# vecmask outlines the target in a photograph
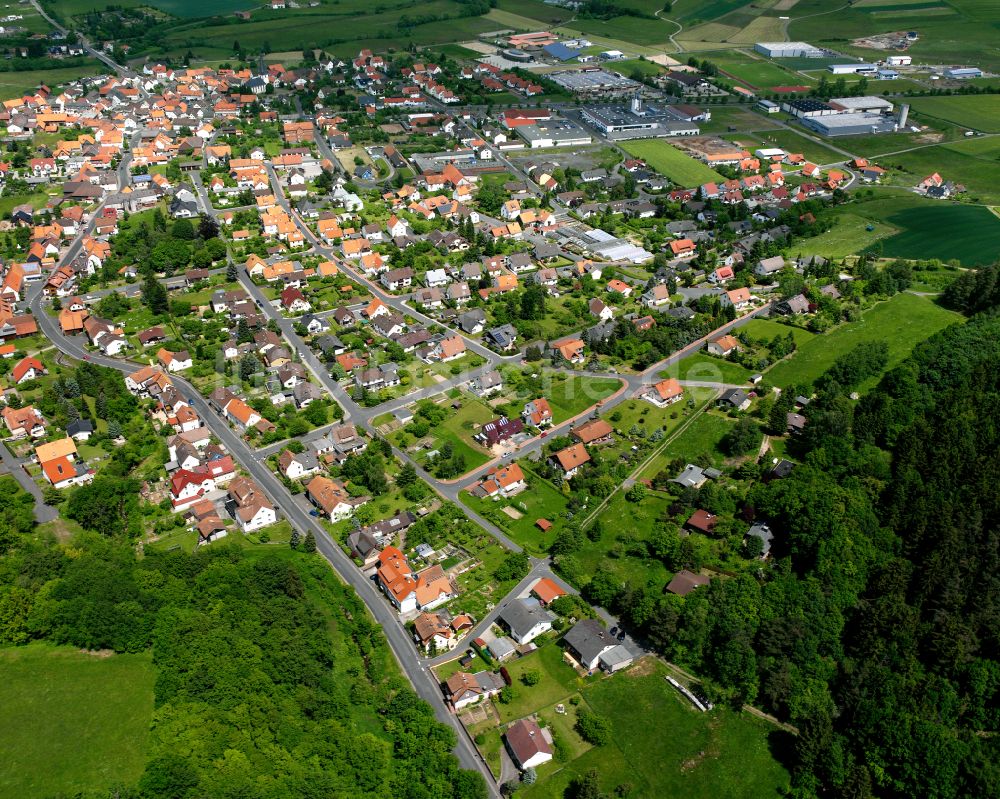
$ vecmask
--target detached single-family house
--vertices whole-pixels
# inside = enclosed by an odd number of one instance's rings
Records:
[[[512,639],[519,644],[525,644],[529,643],[542,634],[552,629],[552,625],[556,618],[554,614],[547,610],[534,598],[513,599],[501,612],[497,618],[497,622],[508,631]]]
[[[600,656],[617,645],[617,640],[607,631],[602,623],[596,619],[583,619],[575,624],[565,635],[562,642],[566,648],[567,653],[589,672],[594,671],[598,666]]]
[[[705,347],[710,354],[722,357],[727,357],[734,352],[739,351],[741,347],[740,341],[733,335],[727,334],[710,340]]]
[[[532,717],[516,721],[504,733],[505,745],[514,762],[521,771],[536,767],[553,760],[553,748],[546,734]]]
[[[660,381],[644,393],[643,398],[650,402],[658,407],[665,407],[683,399],[683,388],[677,379],[671,378]]]

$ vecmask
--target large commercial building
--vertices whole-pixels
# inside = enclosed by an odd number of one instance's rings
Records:
[[[795,58],[799,57],[810,58],[820,58],[825,56],[826,52],[805,42],[760,42],[753,45],[756,51],[770,58]]]
[[[587,122],[609,139],[616,140],[697,135],[701,132],[697,122],[710,120],[710,112],[684,105],[673,106],[662,104],[647,104],[636,97],[627,105],[586,108],[581,112]]]
[[[859,62],[857,63],[837,64],[829,65],[828,68],[831,73],[838,75],[860,74],[865,75],[875,75],[878,70],[877,65]]]
[[[597,67],[585,68],[587,69],[558,71],[550,73],[546,76],[564,88],[576,94],[588,97],[602,97],[625,96],[633,93],[640,88],[640,84],[617,73]]]
[[[862,97],[855,97],[833,98],[828,101],[830,106],[839,111],[855,113],[891,113],[894,107],[892,102],[876,96],[864,96]]]
[[[537,149],[557,147],[583,146],[591,143],[592,137],[576,124],[568,120],[562,119],[541,120],[532,125],[524,125],[516,127],[516,131],[525,141],[531,149]]]
[[[975,68],[954,68],[952,69],[947,69],[943,72],[947,78],[954,79],[966,79],[979,78],[983,77],[983,73],[981,69]]]
[[[802,119],[803,126],[824,136],[833,137],[870,134],[887,133],[895,131],[899,125],[894,116],[868,113],[843,113],[839,114],[811,117]]]
[[[782,110],[801,119],[830,115],[834,115],[838,112],[828,104],[820,100],[805,98],[807,99],[797,99],[785,101],[781,105]]]

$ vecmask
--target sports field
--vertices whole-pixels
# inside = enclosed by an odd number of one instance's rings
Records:
[[[97,795],[115,785],[133,783],[142,772],[147,738],[153,711],[154,669],[149,655],[119,655],[87,654],[68,647],[33,645],[0,649],[0,773],[0,796],[33,799],[56,796]]]
[[[635,140],[622,143],[622,148],[635,157],[645,160],[648,165],[682,187],[694,187],[705,183],[725,180],[720,174],[701,162],[689,156],[669,143],[661,140]]]
[[[858,321],[845,324],[824,335],[818,335],[802,344],[788,360],[781,361],[765,373],[766,380],[779,387],[811,383],[830,367],[836,359],[850,351],[860,343],[872,341],[885,341],[889,349],[889,369],[900,362],[912,351],[914,346],[950,324],[962,320],[960,315],[935,305],[930,298],[907,293],[902,293],[866,311]]]

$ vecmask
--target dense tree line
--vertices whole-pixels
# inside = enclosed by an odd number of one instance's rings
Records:
[[[155,689],[156,711],[145,770],[137,784],[116,790],[115,796],[137,799],[172,797],[301,797],[306,796],[448,798],[486,797],[480,776],[459,770],[451,751],[456,739],[398,674],[382,634],[356,595],[337,581],[322,561],[291,552],[252,558],[235,546],[190,554],[147,551],[140,560],[123,539],[84,534],[68,548],[28,537],[24,514],[32,504],[12,490],[0,492],[0,516],[23,534],[0,560],[0,643],[21,643],[36,638],[83,648],[135,652],[151,649],[157,670]]]
[[[683,599],[662,592],[662,585],[623,584],[600,572],[583,591],[590,599],[617,610],[663,653],[703,674],[708,690],[724,701],[752,702],[795,724],[799,732],[791,747],[795,797],[957,797],[998,795],[1000,788],[996,734],[1000,719],[1000,491],[1000,426],[995,408],[1000,400],[1000,313],[993,309],[933,336],[855,404],[848,394],[885,367],[885,348],[864,344],[842,358],[816,383],[817,394],[807,412],[809,424],[794,453],[801,462],[786,479],[754,483],[745,494],[701,489],[695,502],[713,512],[724,499],[741,519],[767,521],[775,533],[772,555],[758,573],[717,580]],[[669,523],[644,547],[669,569],[698,568],[697,554]],[[974,311],[996,276],[988,271],[963,277],[944,301]]]

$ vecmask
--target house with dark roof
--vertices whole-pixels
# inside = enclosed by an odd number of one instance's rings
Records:
[[[666,587],[665,591],[684,597],[699,587],[708,585],[711,581],[708,577],[691,572],[687,570],[680,570],[674,577]]]
[[[570,656],[574,659],[586,670],[590,672],[597,668],[600,656],[617,645],[615,637],[610,634],[599,620],[593,619],[583,619],[573,626],[564,636],[562,642]]]
[[[553,749],[545,731],[541,729],[536,721],[532,717],[515,721],[504,733],[504,741],[507,749],[518,768],[523,771],[539,766],[553,760]]]
[[[497,622],[509,632],[511,638],[521,645],[529,643],[540,635],[552,629],[556,616],[547,610],[534,598],[514,599],[503,609],[497,618]]]

